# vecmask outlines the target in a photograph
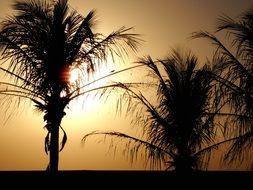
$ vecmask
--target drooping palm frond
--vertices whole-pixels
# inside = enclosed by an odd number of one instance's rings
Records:
[[[214,55],[214,59],[217,59],[215,66],[217,69],[218,70],[223,70],[229,68],[231,68],[231,71],[236,70],[238,70],[241,75],[247,75],[249,74],[247,69],[245,67],[231,51],[226,47],[223,44],[217,37],[213,35],[208,32],[200,31],[201,32],[196,32],[192,33],[192,37],[193,39],[200,38],[204,38],[210,41],[216,48],[215,54]],[[225,62],[227,63],[225,64],[221,63],[222,59],[224,63]],[[240,76],[237,77],[240,78]],[[238,79],[233,79],[236,80]]]
[[[228,35],[232,37],[232,39],[231,44],[236,48],[237,54],[240,57],[247,60],[248,59],[252,60],[253,56],[252,55],[253,51],[252,46],[253,48],[253,41],[252,34],[253,36],[252,23],[253,25],[252,19],[253,21],[252,13],[252,9],[242,14],[238,21],[236,21],[226,15],[219,18],[218,20],[218,24],[217,31],[226,31]]]
[[[104,136],[103,141],[104,142],[105,142],[109,139],[110,139],[110,143],[109,147],[115,151],[118,151],[117,146],[118,148],[120,144],[121,145],[126,148],[120,151],[122,151],[124,156],[129,157],[129,158],[131,162],[132,163],[138,159],[138,156],[141,157],[146,164],[150,163],[151,168],[152,167],[156,167],[160,168],[162,167],[162,163],[168,161],[168,154],[170,158],[171,157],[175,156],[174,155],[166,150],[161,149],[161,147],[155,145],[144,140],[122,133],[114,131],[94,131],[84,136],[81,143],[85,143],[88,139],[97,135],[101,137],[102,136]]]
[[[233,143],[231,145],[229,149],[226,153],[224,157],[224,161],[229,163],[230,164],[234,164],[238,166],[240,166],[246,159],[248,162],[247,168],[248,167],[252,167],[250,166],[252,163],[252,155],[248,153],[251,152],[252,152],[253,148],[252,147],[253,139],[253,135],[252,131],[248,131],[250,132],[244,132],[244,134],[240,136],[233,138],[234,139],[235,139]],[[248,151],[245,151],[246,150]]]

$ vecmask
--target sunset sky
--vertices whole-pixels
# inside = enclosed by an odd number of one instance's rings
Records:
[[[95,9],[98,22],[95,28],[96,32],[107,34],[118,29],[123,26],[135,28],[131,31],[140,34],[144,41],[141,46],[137,56],[151,55],[154,59],[158,58],[162,58],[167,55],[172,47],[184,47],[192,50],[199,58],[201,62],[205,62],[206,58],[211,56],[212,48],[209,43],[203,40],[189,40],[191,32],[202,30],[213,32],[216,26],[216,18],[221,15],[225,14],[235,18],[243,11],[247,10],[253,3],[249,0],[143,0],[69,0],[70,6],[85,16],[90,10]],[[90,100],[81,110],[80,102],[77,101],[71,104],[66,116],[64,118],[62,124],[68,135],[68,141],[64,149],[60,154],[59,170],[143,170],[145,168],[141,161],[132,164],[119,152],[114,155],[113,152],[108,152],[108,145],[101,143],[97,143],[98,138],[91,139],[83,146],[81,142],[82,137],[89,132],[96,130],[115,130],[135,135],[135,131],[130,125],[130,119],[115,114],[115,103],[110,102],[104,103]],[[47,131],[43,129],[43,115],[35,112],[31,104],[28,103],[26,107],[20,107],[19,112],[6,121],[8,114],[0,110],[0,170],[42,170],[46,169],[48,162],[48,157],[44,151],[44,139]],[[0,19],[12,14],[10,5],[12,1],[8,0],[0,1]],[[219,169],[217,164],[212,164],[210,169]],[[115,68],[110,65],[109,71]],[[125,67],[129,66],[127,62]]]

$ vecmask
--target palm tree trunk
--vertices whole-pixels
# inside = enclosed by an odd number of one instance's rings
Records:
[[[175,168],[175,171],[180,172],[188,172],[193,171],[192,164],[190,161],[191,161],[189,157],[182,155],[180,155],[178,159],[178,161]]]
[[[64,109],[65,107],[63,102],[60,97],[60,95],[53,97],[51,102],[50,103],[50,108],[48,112],[49,117],[48,118],[47,122],[50,123],[51,127],[50,131],[49,158],[50,156],[49,168],[48,168],[50,172],[56,172],[58,171],[59,155],[59,129],[61,124],[62,118],[63,118],[65,114]]]
[[[49,171],[54,172],[58,171],[59,154],[59,125],[57,125],[56,123],[52,125],[51,137],[50,142],[50,156]]]
[[[192,159],[191,155],[191,151],[189,149],[187,145],[188,140],[185,140],[188,138],[184,137],[184,140],[181,141],[179,145],[178,143],[177,149],[178,147],[178,154],[175,161],[176,161],[175,166],[175,171],[182,172],[192,171],[195,164]]]

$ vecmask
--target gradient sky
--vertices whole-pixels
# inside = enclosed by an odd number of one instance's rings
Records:
[[[97,9],[97,22],[96,31],[106,34],[120,28],[121,26],[134,27],[134,32],[142,35],[142,39],[145,41],[140,48],[138,56],[150,55],[154,58],[161,58],[167,55],[172,47],[181,46],[190,49],[204,62],[211,54],[212,48],[208,43],[203,40],[189,40],[190,33],[195,31],[204,30],[213,32],[216,25],[216,18],[223,13],[234,18],[247,9],[253,4],[251,0],[144,0],[69,0],[69,4],[80,13],[86,15],[91,9]],[[75,102],[70,105],[70,109],[64,118],[62,124],[66,131],[68,136],[68,141],[64,149],[60,154],[59,170],[64,170],[92,170],[97,169],[101,170],[120,169],[126,170],[138,169],[136,170],[145,169],[140,159],[140,161],[131,165],[129,161],[119,152],[114,157],[113,153],[108,152],[108,145],[102,143],[97,144],[95,140],[91,139],[83,146],[80,141],[85,134],[94,130],[115,130],[125,132],[129,134],[135,134],[135,131],[130,126],[130,118],[116,116],[113,103],[105,104],[90,101],[81,111],[80,102]],[[20,108],[18,113],[11,118],[6,122],[5,112],[0,110],[0,170],[44,170],[48,162],[48,157],[44,151],[44,139],[47,131],[43,129],[43,116],[35,112],[30,104],[25,108]],[[10,7],[11,1],[0,1],[0,19],[12,13]],[[212,164],[211,169],[219,169],[217,164]]]

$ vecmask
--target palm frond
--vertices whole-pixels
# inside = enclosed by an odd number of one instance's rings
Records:
[[[233,36],[234,37],[232,40],[232,45],[236,47],[237,51],[237,55],[240,57],[244,57],[246,59],[253,59],[252,55],[253,49],[252,50],[253,45],[253,41],[252,37],[253,33],[252,28],[252,17],[248,16],[250,15],[250,11],[246,11],[240,19],[240,21],[236,21],[229,17],[225,15],[225,16],[219,18],[218,21],[219,21],[217,29],[218,32],[226,30],[229,36]]]
[[[95,68],[94,62],[98,64],[102,61],[106,59],[108,55],[112,56],[113,59],[115,55],[116,55],[120,57],[128,56],[129,53],[136,52],[138,48],[138,45],[140,41],[140,39],[137,34],[126,33],[133,28],[130,28],[123,27],[118,30],[112,33],[105,37],[104,38],[101,34],[97,34],[95,37],[96,41],[87,42],[83,47],[81,52],[80,57],[88,63],[89,63],[90,70],[91,72],[94,66]],[[96,62],[92,60],[96,59]]]
[[[253,132],[251,131],[247,131],[249,132],[245,132],[244,134],[234,138],[233,137],[234,141],[232,144],[229,148],[229,149],[226,153],[224,159],[224,161],[229,163],[230,164],[235,163],[235,159],[236,160],[238,165],[243,162],[243,160],[250,158],[251,158],[251,154],[250,156],[249,153],[252,149],[253,137]],[[248,151],[245,151],[246,150]]]
[[[82,141],[84,144],[87,139],[87,138],[95,136],[95,135],[104,136],[103,140],[104,142],[106,141],[106,137],[108,136],[112,138],[111,141],[109,149],[110,148],[115,147],[116,150],[117,148],[117,143],[115,143],[116,140],[122,144],[122,141],[125,141],[125,149],[123,150],[123,154],[130,157],[131,162],[136,161],[137,157],[137,154],[142,154],[143,149],[145,153],[142,156],[147,164],[150,160],[151,166],[152,168],[156,166],[161,167],[162,163],[165,160],[166,156],[172,156],[174,155],[160,148],[160,147],[146,141],[123,133],[112,131],[102,132],[104,131],[94,131],[92,132],[87,134],[83,137]]]
[[[62,128],[63,134],[63,138],[62,139],[60,151],[62,151],[67,141],[67,135],[64,129],[60,126],[61,130]]]
[[[69,30],[74,30],[69,34],[74,36],[73,37],[71,41],[67,50],[68,53],[69,51],[69,55],[68,62],[73,62],[77,55],[80,50],[82,44],[86,41],[90,42],[88,43],[93,43],[94,41],[94,35],[92,31],[91,30],[92,26],[94,23],[94,16],[95,12],[93,11],[92,11],[88,13],[88,14],[82,21],[79,27],[77,29],[73,28],[76,27],[77,23],[73,24],[72,22]],[[77,20],[79,22],[81,21],[78,17]]]
[[[224,46],[221,41],[213,35],[207,32],[199,31],[201,32],[196,32],[192,33],[192,37],[193,39],[198,38],[204,38],[208,40],[217,48],[214,57],[221,55],[223,59],[226,59],[225,64],[219,64],[215,66],[218,67],[218,65],[220,69],[224,69],[230,67],[234,68],[231,70],[238,70],[240,74],[241,73],[245,75],[248,75],[248,72],[244,65]]]
[[[32,15],[35,18],[40,18],[44,20],[46,17],[47,19],[50,13],[50,9],[52,8],[52,4],[45,0],[39,0],[41,1],[35,0],[15,0],[12,6],[14,10],[18,11],[17,15],[18,17],[22,17],[31,18]]]
[[[87,83],[82,86],[81,86],[74,90],[69,93],[69,97],[70,97],[74,94],[76,94],[79,90],[79,92],[88,87],[102,80],[118,74],[123,73],[128,71],[139,67],[143,67],[143,65],[135,65],[130,67],[129,67],[121,69],[122,70],[116,71],[115,71],[107,75],[103,76],[101,76],[101,77],[91,81],[92,82]],[[81,94],[77,94],[74,98],[78,98],[76,97],[81,96]],[[133,84],[135,83],[130,83]],[[140,84],[139,82],[138,84]]]

